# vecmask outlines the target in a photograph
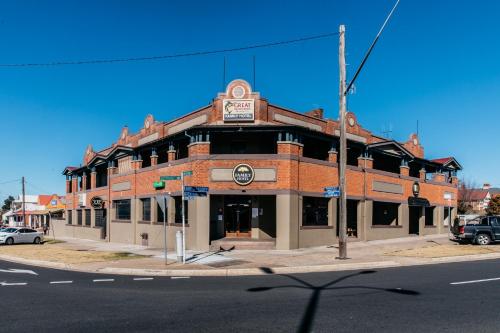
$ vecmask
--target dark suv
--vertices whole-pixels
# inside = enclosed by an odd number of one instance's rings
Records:
[[[500,216],[486,216],[480,218],[474,222],[468,223],[464,226],[459,226],[453,230],[454,235],[457,240],[464,241],[468,241],[473,244],[486,245],[490,244],[491,242],[500,241]]]

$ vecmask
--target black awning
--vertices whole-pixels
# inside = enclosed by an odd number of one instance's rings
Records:
[[[408,205],[411,206],[417,206],[426,207],[430,207],[430,203],[427,199],[423,198],[413,197],[408,197]]]

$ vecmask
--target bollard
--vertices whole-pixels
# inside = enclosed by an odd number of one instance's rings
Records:
[[[183,248],[182,244],[183,239],[182,234],[182,230],[181,232],[180,230],[176,232],[176,243],[177,261],[179,262],[183,262],[183,254],[182,256]]]

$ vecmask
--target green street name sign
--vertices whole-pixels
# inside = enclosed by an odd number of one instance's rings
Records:
[[[160,176],[160,180],[162,181],[169,180],[180,180],[181,178],[181,176]]]
[[[165,182],[163,181],[157,181],[153,182],[153,187],[156,189],[160,189],[165,188]]]
[[[189,176],[193,175],[193,171],[183,171],[183,175],[185,176]]]

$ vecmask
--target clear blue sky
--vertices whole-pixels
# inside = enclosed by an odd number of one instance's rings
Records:
[[[403,0],[356,83],[356,94],[349,96],[349,109],[356,114],[360,123],[377,134],[392,126],[394,139],[405,140],[416,128],[417,118],[420,124],[420,135],[428,159],[452,155],[464,166],[463,175],[479,183],[488,182],[500,187],[499,123],[500,85],[499,2],[483,0],[471,1],[421,1]],[[0,2],[0,63],[47,62],[51,61],[144,56],[236,47],[336,31],[341,23],[346,25],[348,77],[352,75],[394,1],[167,1],[16,1]],[[31,68],[0,68],[0,138],[2,145],[0,164],[0,183],[26,175],[29,193],[64,192],[64,178],[60,172],[68,165],[80,165],[86,145],[90,143],[97,149],[104,148],[118,138],[122,126],[127,124],[133,133],[140,128],[147,113],[152,113],[158,120],[169,120],[209,103],[221,89],[223,54],[192,58],[132,63]],[[257,59],[256,90],[273,103],[300,111],[323,107],[327,117],[336,118],[338,83],[337,37],[300,44],[227,54],[227,80],[242,78],[252,81],[252,55]],[[21,189],[18,183],[0,185],[0,200],[9,194],[17,195]]]

